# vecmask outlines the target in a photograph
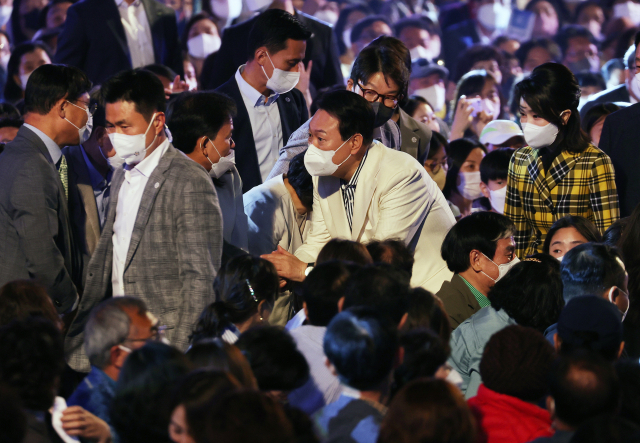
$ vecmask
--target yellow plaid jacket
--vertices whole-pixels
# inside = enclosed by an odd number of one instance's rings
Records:
[[[578,154],[562,151],[553,161],[546,174],[538,150],[527,146],[516,151],[511,159],[509,169],[505,213],[516,225],[516,253],[520,258],[536,252],[541,252],[547,232],[555,221],[567,215],[580,215],[592,221],[602,234],[614,222],[619,219],[619,207],[613,167],[610,158],[597,147],[590,145],[586,150]]]

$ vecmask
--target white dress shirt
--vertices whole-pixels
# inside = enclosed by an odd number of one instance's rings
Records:
[[[169,141],[165,140],[162,144],[157,147],[147,158],[131,169],[125,166],[125,178],[119,191],[112,236],[113,250],[112,282],[113,296],[124,296],[124,270],[130,242],[142,196],[149,177],[158,165],[162,157],[170,145]]]
[[[124,0],[115,0],[121,19],[122,24],[124,28],[133,68],[141,67],[155,63],[155,59],[152,36],[149,21],[144,6],[140,0],[135,1],[130,5]]]
[[[254,141],[256,148],[262,181],[265,182],[278,158],[280,148],[283,146],[283,137],[279,110],[277,102],[279,94],[274,93],[268,99],[262,94],[247,83],[241,75],[245,65],[241,65],[234,76],[237,83],[250,119]]]

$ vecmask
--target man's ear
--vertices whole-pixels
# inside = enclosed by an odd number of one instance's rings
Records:
[[[347,90],[351,92],[355,92],[354,87],[354,83],[352,79],[348,79],[347,82]]]
[[[480,188],[482,193],[485,197],[489,199],[490,197],[490,195],[488,187],[484,182],[480,182]]]
[[[480,258],[481,254],[480,251],[474,249],[470,251],[469,256],[470,266],[475,270],[473,271],[480,272],[481,270],[480,262]]]
[[[257,48],[255,52],[254,53],[254,59],[259,65],[264,66],[267,61],[268,63],[267,55],[267,51],[266,47],[262,46],[262,47]]]
[[[567,124],[571,115],[572,111],[568,109],[569,110],[565,110],[561,116],[564,126],[565,125]]]
[[[364,140],[361,134],[355,134],[351,139],[351,154],[354,155],[360,153],[362,146],[363,148]]]
[[[66,97],[61,99],[54,105],[53,110],[54,110],[58,113],[59,117],[64,119],[66,116],[66,109],[69,104],[67,103]]]
[[[342,312],[345,298],[344,296],[339,299],[337,304],[338,308],[338,312]]]

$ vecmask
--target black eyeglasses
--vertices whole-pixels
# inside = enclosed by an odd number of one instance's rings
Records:
[[[370,102],[375,102],[382,98],[384,105],[390,108],[394,108],[398,105],[399,97],[395,95],[383,95],[372,89],[366,89],[359,83],[357,83],[358,87],[361,89],[363,97]]]

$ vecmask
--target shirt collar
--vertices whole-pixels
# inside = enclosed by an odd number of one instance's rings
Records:
[[[458,275],[468,287],[478,302],[481,308],[483,308],[491,305],[490,300],[479,291],[472,285],[463,277],[458,274]]]
[[[247,98],[249,102],[254,104],[254,107],[263,106],[269,106],[275,102],[279,96],[276,92],[269,96],[265,104],[265,100],[266,96],[258,91],[252,86],[243,78],[241,74],[244,69],[245,65],[241,65],[236,72],[235,77],[237,83],[240,91],[243,96]]]
[[[42,140],[46,147],[53,161],[54,165],[58,163],[62,155],[60,147],[47,135],[43,132],[37,128],[29,124],[25,123],[23,125],[32,131]]]
[[[168,148],[169,147],[169,143],[168,139],[164,139],[166,140],[158,146],[152,153],[133,168],[129,172],[133,171],[137,171],[141,174],[148,178],[159,164],[160,160]]]
[[[365,162],[368,155],[369,149],[367,149],[364,156],[357,169],[353,175],[348,183],[347,183],[343,180],[341,180],[343,187],[351,187],[356,188],[360,173],[363,167]]]
[[[95,189],[100,187],[103,183],[107,184],[107,181],[102,175],[94,166],[88,157],[85,150],[84,146],[80,144],[81,151],[89,172],[92,187]],[[107,177],[108,178],[111,173],[109,173]]]

